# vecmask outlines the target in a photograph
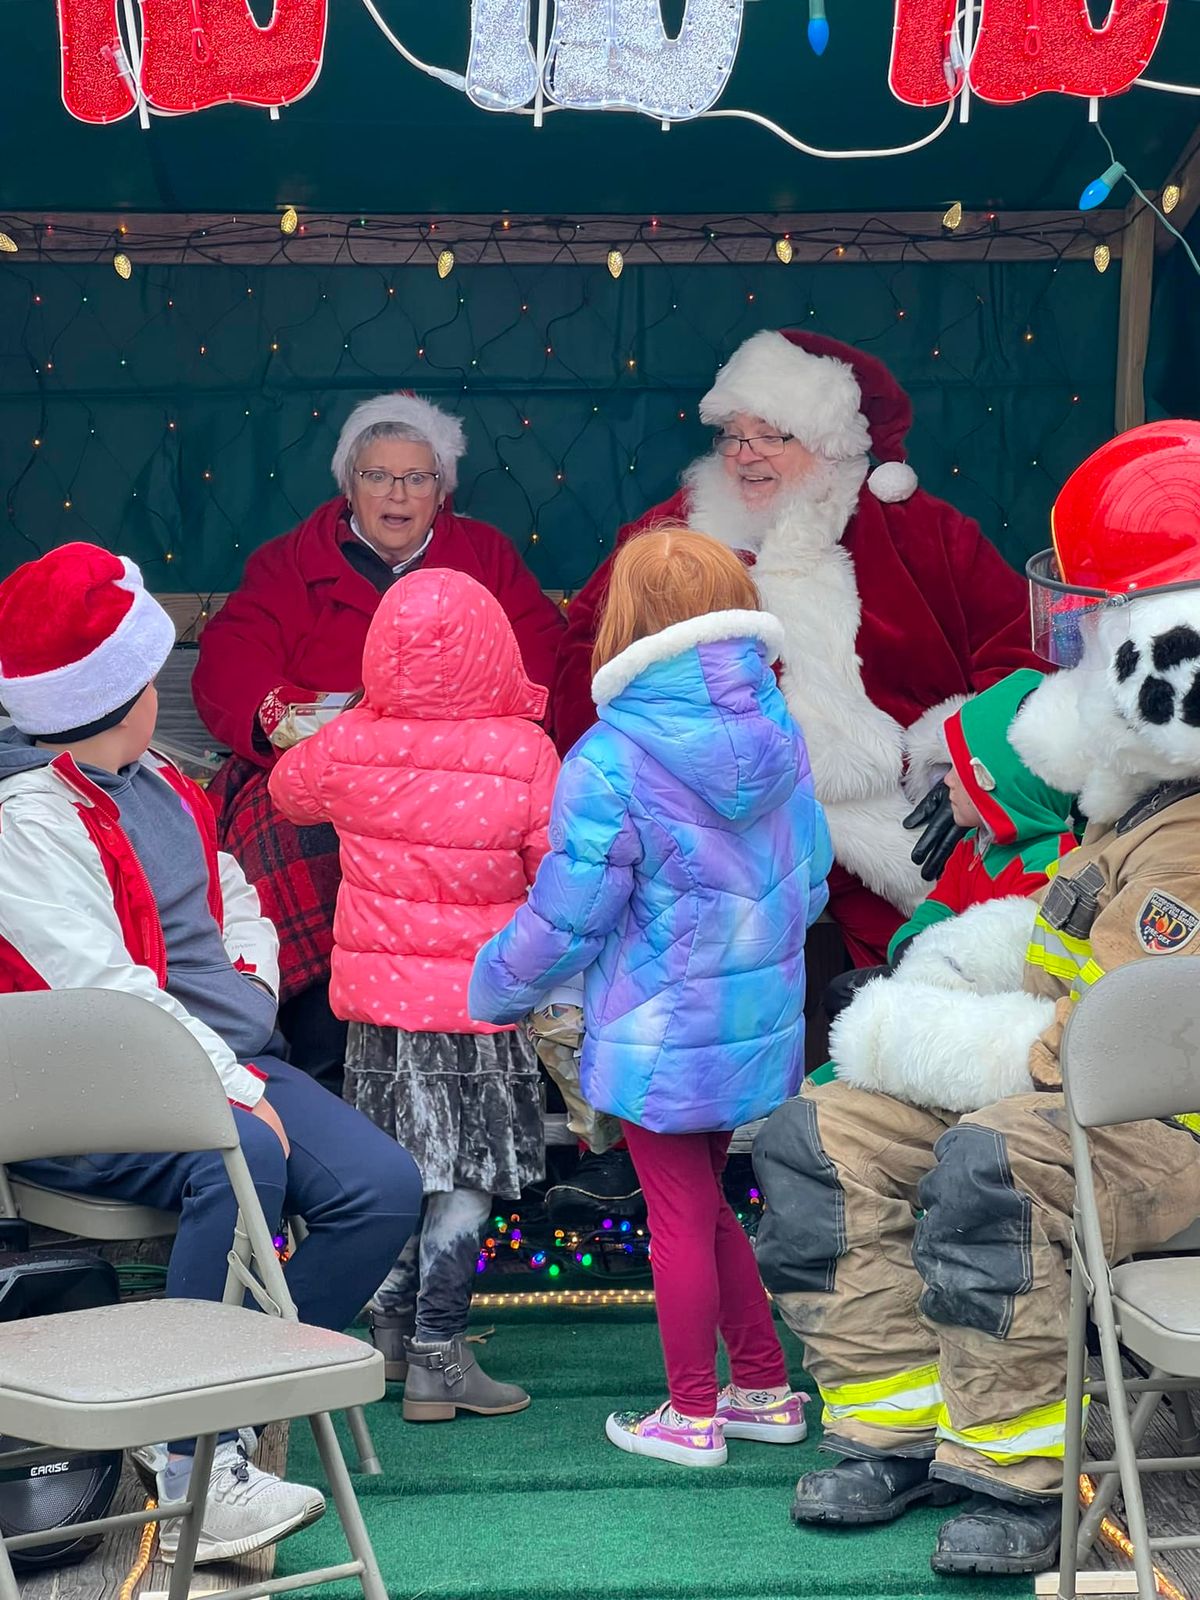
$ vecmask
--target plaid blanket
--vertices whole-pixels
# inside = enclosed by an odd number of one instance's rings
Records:
[[[336,898],[341,879],[337,837],[331,824],[299,828],[284,818],[271,801],[268,789],[268,771],[247,759],[231,755],[206,790],[217,814],[219,846],[236,858],[260,896],[263,913],[273,921],[280,938],[281,1003],[328,977],[333,940],[332,931]]]

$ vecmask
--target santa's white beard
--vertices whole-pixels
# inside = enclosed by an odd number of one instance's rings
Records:
[[[688,498],[688,525],[736,549],[758,553],[774,529],[785,526],[790,540],[800,533],[817,548],[828,548],[839,541],[853,513],[870,465],[866,458],[834,463],[818,459],[809,473],[792,486],[783,483],[769,501],[761,506],[748,506],[721,458],[710,455],[696,459],[684,473],[682,483]]]
[[[791,489],[781,488],[767,507],[748,510],[719,458],[708,457],[694,463],[683,480],[689,496],[688,526],[757,555],[753,574],[765,609],[779,618],[785,632],[780,685],[808,746],[816,793],[825,808],[837,860],[877,893],[906,913],[929,891],[911,857],[913,838],[901,825],[913,802],[904,794],[905,730],[866,696],[856,644],[862,614],[853,564],[840,540],[856,509],[869,464],[862,458],[842,463],[818,462],[812,472]]]

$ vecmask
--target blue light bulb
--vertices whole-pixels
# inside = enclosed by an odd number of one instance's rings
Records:
[[[823,55],[829,42],[830,30],[825,11],[825,0],[809,0],[809,20],[807,26],[807,37],[811,48],[818,57]]]
[[[1120,162],[1113,162],[1101,176],[1091,181],[1084,190],[1079,201],[1079,210],[1084,211],[1093,209],[1101,204],[1108,198],[1116,184],[1126,175],[1126,170]]]

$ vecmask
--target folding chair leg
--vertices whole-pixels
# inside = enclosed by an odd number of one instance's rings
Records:
[[[207,1435],[196,1438],[191,1479],[186,1493],[193,1509],[180,1522],[179,1542],[168,1591],[168,1600],[188,1600],[192,1582],[196,1553],[203,1521],[216,1443],[216,1435]]]
[[[1200,1431],[1197,1426],[1189,1392],[1185,1390],[1168,1391],[1168,1397],[1173,1410],[1180,1454],[1185,1456],[1200,1454]]]
[[[327,1413],[313,1414],[309,1420],[325,1473],[352,1557],[364,1564],[361,1579],[365,1600],[388,1600],[388,1596],[335,1430]]]
[[[1111,1508],[1121,1485],[1119,1472],[1102,1475],[1097,1481],[1095,1497],[1082,1518],[1077,1543],[1078,1561],[1085,1560],[1099,1532],[1101,1522]],[[1135,1451],[1139,1449],[1152,1419],[1162,1403],[1163,1394],[1148,1390],[1140,1396],[1131,1418],[1131,1435]],[[1149,1375],[1153,1378],[1162,1376],[1160,1369],[1153,1369]]]
[[[0,1538],[0,1600],[20,1600],[20,1591],[7,1550]]]
[[[1101,1318],[1098,1322],[1104,1377],[1107,1387],[1116,1459],[1118,1463],[1129,1537],[1134,1549],[1134,1565],[1137,1576],[1139,1600],[1157,1600],[1157,1589],[1154,1576],[1144,1504],[1116,1331],[1112,1321]]]
[[[349,1430],[353,1440],[358,1460],[358,1469],[360,1473],[370,1476],[381,1476],[383,1471],[362,1407],[348,1408],[345,1414]]]
[[[1083,1401],[1087,1354],[1086,1341],[1087,1295],[1082,1272],[1077,1262],[1071,1274],[1067,1369],[1062,1505],[1062,1523],[1058,1595],[1066,1600],[1075,1600],[1077,1577],[1076,1546],[1080,1512],[1078,1486],[1083,1449],[1085,1415]]]

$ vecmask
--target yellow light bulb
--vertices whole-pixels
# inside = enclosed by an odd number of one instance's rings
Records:
[[[1164,190],[1161,198],[1162,208],[1165,213],[1169,213],[1175,209],[1181,197],[1181,187],[1176,184],[1170,184]]]
[[[13,239],[6,233],[0,232],[0,252],[7,253],[17,253],[19,247]]]
[[[963,218],[963,210],[961,202],[955,201],[948,209],[942,217],[942,227],[950,231],[954,231],[961,225]]]
[[[1093,250],[1093,260],[1096,270],[1100,273],[1105,273],[1111,261],[1111,254],[1109,246],[1105,243],[1099,243]]]
[[[299,220],[295,206],[289,205],[282,214],[279,225],[282,233],[290,236],[296,232]]]
[[[611,249],[607,256],[607,269],[614,280],[620,277],[624,269],[624,258],[622,252],[617,249]]]
[[[792,243],[786,236],[776,240],[774,246],[774,251],[777,258],[784,265],[790,264],[794,255]]]
[[[455,256],[453,250],[445,249],[440,252],[437,259],[436,268],[439,278],[444,279],[448,277],[455,267]]]
[[[122,252],[115,255],[113,259],[113,266],[118,276],[125,280],[129,280],[132,274],[132,264],[128,256]]]

